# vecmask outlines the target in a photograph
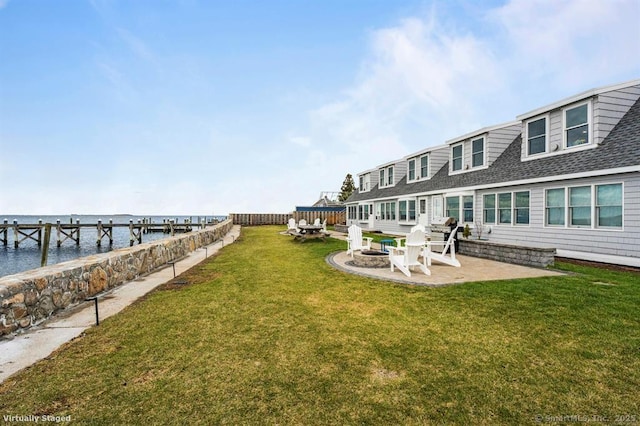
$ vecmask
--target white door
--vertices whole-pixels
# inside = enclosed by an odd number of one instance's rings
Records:
[[[429,220],[427,214],[427,207],[428,197],[422,197],[418,198],[418,224],[420,224],[426,227],[429,226]]]
[[[372,204],[370,204],[367,206],[369,210],[368,224],[368,228],[370,229],[374,229],[375,224],[374,223],[375,219],[374,210],[374,205]]]
[[[443,197],[441,196],[433,196],[432,199],[432,217],[434,221],[441,221],[444,215],[444,208]]]

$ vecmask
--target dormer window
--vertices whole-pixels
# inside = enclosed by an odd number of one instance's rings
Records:
[[[547,152],[547,116],[527,122],[526,126],[527,138],[527,155],[533,155]]]
[[[420,157],[420,178],[424,178],[423,179],[428,177],[428,155],[423,155],[425,156]]]
[[[428,153],[423,155],[414,157],[409,159],[407,163],[407,182],[413,182],[419,180],[428,178]]]
[[[472,167],[478,167],[484,165],[484,137],[480,137],[472,140]]]
[[[463,164],[463,144],[453,145],[451,153],[452,161],[451,169],[453,172],[462,170]]]
[[[365,192],[370,190],[370,175],[368,172],[367,174],[361,175],[359,177],[359,191],[361,192]]]
[[[563,113],[564,121],[564,136],[565,146],[569,148],[590,143],[589,127],[590,105],[589,103],[584,103],[580,105],[565,109]]]
[[[392,166],[388,166],[390,167],[383,168],[379,170],[379,187],[393,186],[394,182],[394,167]]]

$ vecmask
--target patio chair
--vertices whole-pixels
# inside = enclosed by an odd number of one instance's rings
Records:
[[[319,226],[321,225],[321,221],[320,218],[316,218],[314,221],[313,225],[315,226]]]
[[[455,267],[461,267],[461,262],[455,257],[455,241],[457,234],[457,228],[449,234],[447,241],[429,241],[426,246],[423,252],[423,257],[427,258],[427,265],[430,267],[433,260]],[[443,247],[442,252],[434,252],[431,247],[435,245],[442,245]],[[446,255],[448,251],[450,255]]]
[[[432,275],[426,264],[426,257],[422,256],[422,261],[420,261],[420,256],[425,245],[425,233],[419,229],[416,229],[407,236],[405,246],[401,248],[395,247],[390,247],[389,258],[391,271],[394,272],[396,267],[408,277],[411,277],[411,268],[414,266],[418,266],[421,271],[427,275]]]
[[[296,223],[294,218],[290,218],[288,221],[287,228],[287,233],[297,233],[298,229],[297,228]]]
[[[300,229],[301,226],[305,226],[307,225],[307,221],[304,219],[300,219],[298,223],[298,228]]]
[[[425,226],[421,224],[417,224],[411,228],[410,232],[412,232],[416,230],[420,230],[424,233],[426,233],[426,231]],[[405,237],[397,237],[395,238],[394,238],[396,242],[396,247],[402,248],[403,246],[403,241],[407,238]]]
[[[368,237],[363,238],[362,233],[362,229],[354,223],[348,228],[348,232],[347,243],[348,243],[347,254],[351,254],[352,258],[354,251],[358,250],[362,251],[364,249],[371,250],[371,246],[372,238]]]

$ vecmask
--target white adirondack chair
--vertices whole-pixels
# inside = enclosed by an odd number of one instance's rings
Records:
[[[421,271],[427,275],[431,275],[431,273],[427,266],[425,257],[422,257],[422,261],[419,260],[425,245],[425,233],[419,229],[417,229],[409,234],[406,238],[405,246],[401,248],[394,247],[390,247],[389,257],[391,270],[393,273],[396,267],[408,277],[411,277],[411,267],[418,266]]]
[[[352,258],[354,251],[366,249],[371,251],[371,246],[372,238],[368,237],[363,238],[362,234],[362,230],[358,225],[352,224],[348,229],[348,234],[347,241],[348,245],[347,254],[351,254]]]
[[[416,230],[420,230],[424,233],[426,233],[426,231],[425,226],[421,224],[417,224],[411,228],[410,232],[412,232]],[[399,237],[395,238],[396,243],[396,247],[398,247],[402,248],[403,246],[403,241],[406,240],[406,237]]]
[[[433,260],[455,267],[461,267],[461,262],[455,257],[455,246],[454,242],[457,234],[457,230],[451,232],[447,241],[429,241],[424,250],[423,255],[427,260],[427,265],[430,266]],[[442,252],[437,251],[433,251],[433,246],[439,246],[443,246]]]
[[[303,226],[307,225],[307,223],[305,219],[300,219],[298,223],[298,226]]]
[[[288,221],[287,228],[287,233],[295,233],[297,232],[297,228],[296,223],[294,218],[290,218]]]
[[[326,233],[327,233],[327,219],[324,219],[321,225],[322,227],[323,232]]]
[[[313,225],[315,226],[319,226],[321,225],[321,221],[320,218],[316,218],[314,221]]]

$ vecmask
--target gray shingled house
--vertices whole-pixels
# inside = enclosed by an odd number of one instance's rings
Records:
[[[455,217],[461,227],[468,223],[473,233],[482,230],[482,237],[491,241],[516,245],[555,247],[559,256],[635,266],[640,265],[640,79],[591,90],[518,116],[515,121],[481,129],[365,171],[358,175],[359,188],[346,202],[348,224],[356,223],[367,229],[399,234],[408,232],[412,226],[421,223],[428,227],[446,217]]]

